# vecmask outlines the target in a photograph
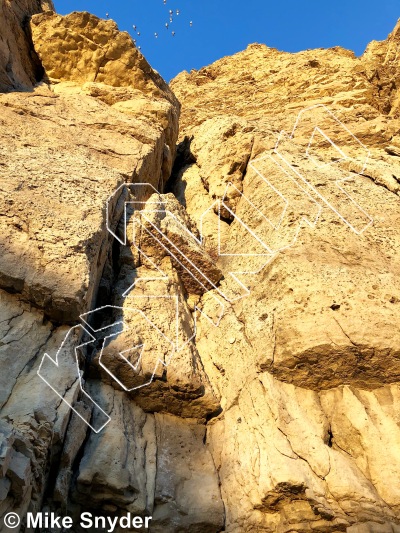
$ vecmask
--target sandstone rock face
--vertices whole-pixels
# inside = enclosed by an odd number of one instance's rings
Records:
[[[180,106],[170,89],[134,46],[126,34],[119,33],[115,25],[87,14],[74,14],[64,19],[49,11],[32,19],[31,26],[35,50],[42,61],[46,80],[25,93],[0,94],[2,147],[1,152],[0,354],[3,367],[1,382],[1,521],[10,510],[22,516],[41,509],[77,513],[86,508],[109,513],[155,514],[154,527],[179,527],[189,532],[194,522],[199,531],[221,529],[224,513],[218,480],[211,454],[204,445],[205,420],[220,408],[192,341],[167,369],[154,376],[154,386],[143,389],[136,401],[119,387],[98,364],[98,345],[85,348],[87,339],[81,316],[107,304],[114,307],[123,303],[123,287],[140,266],[130,249],[116,246],[111,231],[116,229],[124,212],[125,186],[137,182],[149,183],[154,191],[161,190],[171,173],[176,147]],[[174,308],[159,307],[160,320],[168,321],[171,313],[183,339],[194,321],[183,298],[183,315],[173,316]],[[185,507],[185,497],[195,500],[198,480],[208,486],[193,522]],[[173,454],[182,471],[171,478],[168,496],[163,493],[163,481],[170,476],[169,463],[157,469],[164,455]],[[88,64],[80,78],[75,75],[74,60],[67,48],[78,42],[80,58]],[[171,264],[168,272],[176,277],[161,289],[175,294],[180,281]],[[114,317],[105,311],[91,317],[104,325]],[[104,432],[90,435],[90,428],[112,419]],[[101,60],[103,75],[92,76],[91,65]],[[129,322],[128,306],[121,307],[125,322]],[[61,63],[64,69],[58,80],[54,77]],[[155,418],[159,410],[180,416],[165,415]],[[181,438],[176,441],[175,425],[180,427]],[[185,475],[186,457],[190,460],[190,472]],[[105,42],[113,42],[113,49],[102,49]],[[169,505],[176,489],[176,505]],[[174,209],[183,210],[173,197]],[[196,254],[206,256],[200,246]]]
[[[201,220],[206,250],[220,249],[218,261],[226,285],[235,283],[231,275],[234,271],[250,292],[249,296],[228,303],[218,328],[200,316],[195,344],[223,411],[208,423],[207,439],[219,472],[226,513],[225,531],[397,531],[399,522],[396,472],[400,464],[397,401],[399,374],[399,285],[399,194],[400,170],[397,145],[400,126],[398,109],[399,25],[385,42],[371,44],[361,59],[342,49],[316,50],[290,55],[259,44],[196,72],[180,74],[170,85],[182,103],[181,138],[177,162],[169,186],[195,221],[219,198],[223,198],[223,205]],[[203,295],[200,304],[206,311],[212,304],[211,291]],[[238,261],[237,254],[250,254]]]
[[[96,89],[112,92],[114,87],[103,83],[92,83],[90,95],[78,85],[57,88],[57,93],[42,85],[24,99],[15,94],[3,95],[2,132],[12,130],[14,137],[6,136],[2,149],[5,171],[2,212],[8,213],[2,233],[1,278],[0,286],[24,294],[33,302],[43,307],[60,322],[76,319],[81,311],[88,311],[94,297],[93,292],[98,286],[107,251],[103,209],[109,196],[124,182],[139,181],[148,182],[157,187],[170,175],[178,127],[179,105],[169,89],[154,71],[149,75],[150,68],[131,42],[133,72],[138,72],[126,89],[127,98],[121,103],[117,89],[114,101],[107,103],[97,96]],[[50,12],[32,18],[33,38],[36,44],[36,32],[56,48],[63,45],[63,36],[59,35],[58,40],[48,30],[47,21],[61,18]],[[79,29],[100,26],[97,34],[113,41],[117,32],[113,23],[107,24],[115,34],[102,33],[101,20],[82,13],[75,23]],[[94,58],[97,54],[87,38],[80,47],[82,55]],[[60,56],[49,55],[45,64],[46,72],[54,69]],[[147,94],[142,88],[152,84],[154,78],[159,82],[158,93]],[[109,70],[113,73],[113,64],[120,65],[120,59],[111,57],[108,62]],[[138,103],[148,107],[148,116],[142,114]],[[50,229],[40,231],[44,220]],[[126,36],[119,48],[126,50]],[[68,19],[73,26],[75,18],[72,14]],[[65,190],[65,182],[70,182],[70,190]],[[133,105],[119,108],[118,103]],[[41,40],[36,48],[41,54]],[[29,169],[22,161],[29,161]],[[11,211],[7,204],[15,206]],[[27,196],[25,188],[31,191]]]
[[[3,0],[0,5],[0,92],[9,91],[14,89],[21,90],[27,90],[32,88],[35,83],[39,80],[42,74],[42,69],[36,54],[31,45],[31,40],[29,27],[27,23],[28,18],[34,14],[46,10],[53,9],[53,5],[51,0]]]
[[[43,510],[74,517],[76,533],[86,531],[76,521],[82,511],[115,518],[128,513],[151,518],[152,533],[285,532],[400,532],[400,393],[400,290],[399,286],[400,208],[399,24],[385,42],[372,42],[362,58],[340,48],[286,54],[259,44],[196,72],[180,74],[168,87],[116,24],[83,12],[61,17],[45,6],[10,4],[1,3],[8,52],[0,56],[0,137],[0,362],[0,522],[9,511],[21,514]],[[20,27],[22,19],[44,9],[30,19],[31,39]],[[24,519],[17,531],[27,531]]]

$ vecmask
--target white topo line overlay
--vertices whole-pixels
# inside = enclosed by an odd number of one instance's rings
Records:
[[[95,334],[111,330],[110,334],[104,336],[99,358],[99,366],[128,393],[149,385],[153,382],[158,365],[168,366],[173,356],[196,338],[196,316],[198,311],[217,328],[223,316],[226,302],[230,303],[250,294],[250,289],[238,278],[242,275],[256,275],[279,253],[296,244],[303,223],[314,229],[320,218],[323,204],[333,211],[355,234],[361,235],[374,221],[341,185],[351,178],[339,169],[338,163],[352,158],[332,140],[314,119],[313,110],[323,111],[324,116],[345,132],[352,143],[352,149],[361,157],[362,167],[357,174],[362,175],[371,153],[326,106],[321,104],[307,108],[300,112],[290,135],[282,131],[272,153],[252,160],[249,165],[261,181],[281,199],[284,205],[279,221],[275,224],[247,197],[229,182],[224,196],[212,204],[200,218],[200,239],[192,234],[164,205],[159,192],[149,183],[121,185],[108,199],[106,206],[106,226],[109,233],[123,246],[129,246],[127,235],[127,205],[142,214],[139,219],[133,218],[132,222],[151,237],[161,247],[206,291],[212,290],[212,296],[218,309],[217,319],[207,316],[202,309],[195,307],[192,335],[183,342],[179,338],[179,297],[163,294],[129,295],[130,303],[162,298],[176,303],[174,337],[170,338],[140,307],[119,307],[110,305],[97,308],[80,316],[83,325],[77,325],[68,331],[54,359],[45,353],[36,374],[56,393],[56,395],[96,433],[101,432],[112,419],[90,396],[83,388],[84,384],[77,350],[97,341]],[[117,311],[123,316],[127,311],[137,313],[170,347],[170,354],[166,360],[161,357],[157,358],[153,373],[146,383],[128,388],[104,363],[104,353],[109,339],[115,338],[129,329],[122,318],[110,325],[96,329],[90,325],[90,317],[98,312]],[[200,246],[204,244],[202,235],[204,219],[213,210],[218,212],[217,236],[218,240],[218,257],[253,258],[255,267],[245,270],[241,269],[230,272],[228,277],[242,294],[223,292],[217,284],[212,282],[200,266],[195,265],[179,247],[153,223],[149,215],[162,212],[166,216],[170,216],[188,239]],[[267,161],[292,184],[297,193],[304,196],[309,205],[311,214],[307,216],[300,214],[293,240],[286,244],[271,246],[254,230],[233,212],[226,202],[227,191],[233,187],[241,201],[246,202],[269,226],[277,238],[291,201],[259,168]],[[344,175],[333,182],[340,197],[337,203],[344,202],[352,215],[352,209],[362,221],[358,228],[340,211],[333,201],[319,192],[310,182],[289,160],[285,153],[285,144],[290,146],[300,125],[309,128],[310,139],[304,154],[314,165],[317,172],[331,166]],[[89,339],[74,348],[75,370],[75,380],[78,380],[81,393],[96,414],[88,422],[59,391],[60,376],[56,379],[45,373],[55,369],[59,372],[70,370],[71,366],[67,367],[68,345],[77,344],[71,337],[83,339],[85,333]],[[255,241],[261,250],[257,254],[245,249],[242,253],[224,253],[221,248],[222,235],[220,230],[221,208],[228,212],[242,231]],[[142,343],[119,351],[119,355],[133,374],[138,371],[146,346]],[[323,138],[339,156],[332,161],[320,163],[312,154],[312,147],[317,135]],[[168,276],[147,256],[138,243],[133,242],[132,246],[143,256],[155,271],[154,276],[139,278],[121,295],[126,299],[129,293],[139,281],[163,280],[168,282]],[[123,236],[119,236],[111,224],[113,208],[124,195]],[[146,202],[130,199],[129,189],[139,193],[147,190],[158,195],[159,201]],[[136,350],[140,353],[135,365],[124,355]],[[134,198],[147,196],[136,194]],[[156,205],[149,209],[150,204]]]

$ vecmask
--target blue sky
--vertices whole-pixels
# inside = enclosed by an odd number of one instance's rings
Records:
[[[54,0],[57,13],[65,14],[74,11],[89,11],[105,19],[107,14],[116,21],[120,29],[129,31],[136,39],[148,61],[168,81],[181,71],[201,68],[224,56],[243,50],[250,43],[257,42],[286,51],[293,52],[311,48],[328,47],[338,45],[354,50],[357,55],[362,54],[369,40],[384,40],[400,16],[400,4],[399,0],[308,0],[165,0],[145,0]],[[174,11],[173,23],[166,29],[165,24],[169,22],[169,9]],[[134,23],[141,35],[136,36],[133,28]],[[176,15],[177,8],[181,14]]]

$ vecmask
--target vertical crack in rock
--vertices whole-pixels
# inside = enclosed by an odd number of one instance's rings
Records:
[[[0,359],[5,371],[0,378],[0,520],[11,510],[22,515],[43,509],[78,517],[83,510],[104,516],[152,516],[151,533],[333,532],[396,531],[400,526],[400,432],[398,424],[399,386],[399,208],[400,142],[398,64],[399,24],[385,42],[372,42],[361,58],[339,47],[289,54],[257,44],[198,71],[180,73],[168,86],[114,22],[83,13],[57,16],[50,2],[1,2],[0,32],[4,53],[0,61],[1,150],[0,237]],[[344,171],[352,176],[342,186],[355,202],[343,208],[356,227],[369,215],[374,222],[358,236],[335,212],[326,205],[316,218],[315,209],[324,194],[335,202],[341,194],[333,187]],[[80,316],[91,311],[89,324],[96,332],[95,342],[76,350],[87,394],[111,419],[99,434],[89,429],[105,416],[81,392],[74,351],[82,341]],[[234,272],[250,294],[241,298],[226,298],[216,327],[216,295],[236,294]],[[54,360],[60,346],[60,368],[50,363],[46,371],[58,396],[36,374],[45,352]],[[292,132],[279,148],[289,167],[283,175],[274,151],[280,131]],[[295,175],[306,176],[312,192],[306,201],[292,181]],[[351,145],[348,130],[369,150],[369,161],[363,166],[358,146]],[[349,156],[340,163],[327,137]],[[254,260],[268,250],[278,251],[261,264]],[[310,133],[317,127],[325,133],[310,144]],[[312,116],[300,112],[317,102],[320,106]],[[171,354],[171,337],[183,347]],[[124,226],[125,201],[128,205],[128,232]],[[318,222],[298,226],[302,216]],[[315,161],[325,162],[325,171],[315,170]],[[137,183],[149,183],[146,191],[138,190]],[[140,202],[140,214],[128,203]]]

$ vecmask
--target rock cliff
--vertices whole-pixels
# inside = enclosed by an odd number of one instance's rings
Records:
[[[385,42],[372,42],[361,58],[340,47],[289,54],[257,44],[198,71],[180,73],[168,86],[114,22],[85,13],[55,15],[49,2],[0,2],[0,67],[0,335],[0,520],[12,510],[24,518],[17,531],[27,531],[25,513],[41,510],[77,517],[84,510],[102,516],[151,515],[151,533],[317,532],[382,533],[400,531],[400,290],[398,279],[400,272],[400,22]]]

